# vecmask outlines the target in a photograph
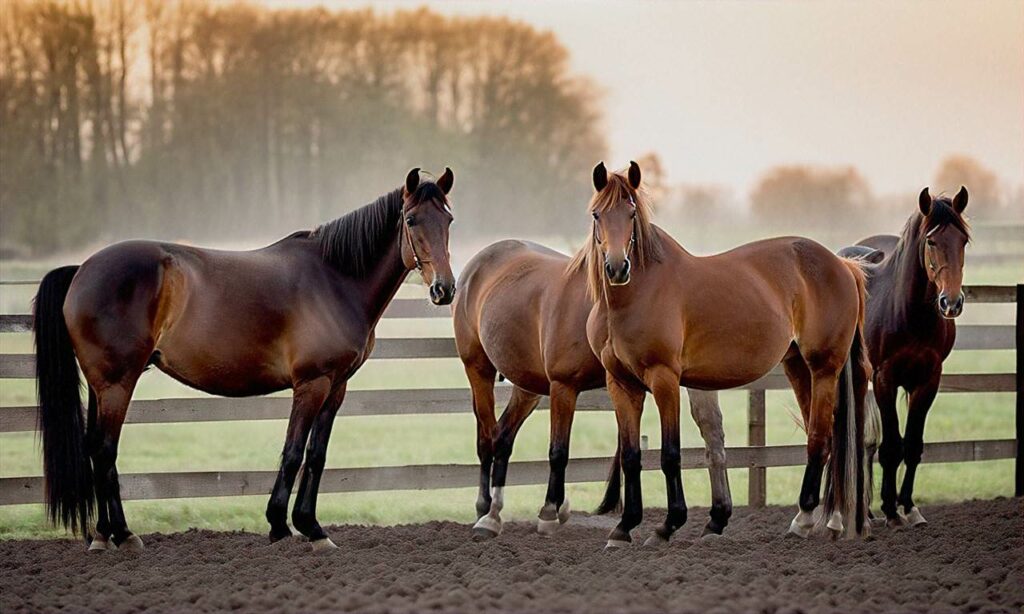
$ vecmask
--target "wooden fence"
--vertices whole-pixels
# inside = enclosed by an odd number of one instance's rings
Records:
[[[1016,458],[1015,495],[1024,494],[1021,443],[1024,439],[1024,410],[1022,406],[1022,357],[1024,322],[1024,285],[1010,286],[975,286],[965,289],[969,303],[1016,303],[1016,325],[968,325],[958,327],[956,350],[1017,350],[1016,373],[951,374],[943,376],[940,389],[946,393],[1016,392],[1016,439],[941,442],[926,444],[923,462],[954,462]],[[277,471],[214,471],[210,472],[169,472],[120,475],[124,499],[153,499],[268,494]],[[728,467],[749,469],[749,505],[765,505],[766,468],[803,465],[806,459],[803,445],[765,446],[765,391],[789,389],[788,382],[778,369],[762,379],[741,388],[748,391],[748,446],[727,448]],[[349,492],[383,490],[413,490],[477,486],[479,468],[474,464],[329,468],[323,475],[320,492]],[[165,423],[286,419],[290,411],[291,399],[261,397],[244,399],[204,398],[145,400],[131,402],[127,423]],[[469,388],[446,389],[349,391],[340,414],[346,416],[472,413]],[[451,337],[432,338],[378,338],[371,360],[458,357]],[[0,506],[43,502],[43,480],[42,476],[0,478]],[[384,318],[450,318],[448,308],[435,308],[422,299],[396,299],[386,311]],[[566,473],[568,482],[591,482],[604,480],[610,458],[573,458]],[[0,433],[33,431],[36,423],[35,406],[0,408]],[[509,474],[509,485],[547,483],[548,461],[514,462]],[[34,376],[34,356],[26,354],[0,354],[0,379],[26,379]],[[30,315],[0,315],[0,333],[23,333],[32,331]],[[607,411],[612,408],[604,390],[581,394],[578,411]],[[683,467],[689,469],[706,467],[703,447],[683,450]],[[644,455],[644,470],[658,468],[659,456],[654,449]],[[496,391],[497,403],[505,404],[511,389],[502,384]],[[35,282],[0,282],[4,285],[29,284]]]

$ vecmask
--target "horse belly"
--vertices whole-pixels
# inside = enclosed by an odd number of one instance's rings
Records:
[[[481,332],[481,343],[490,361],[507,380],[528,391],[537,394],[548,394],[550,385],[544,365],[539,338],[535,328],[520,322],[488,323],[483,326]]]
[[[253,356],[235,356],[217,351],[214,346],[201,350],[189,350],[171,345],[167,347],[158,346],[151,361],[155,366],[173,378],[191,387],[207,393],[223,396],[251,396],[271,393],[291,387],[291,379],[287,372],[272,360],[255,360]]]
[[[783,332],[772,332],[776,327],[734,327],[715,336],[703,333],[684,337],[681,385],[702,389],[713,390],[731,388],[747,384],[765,376],[781,362],[792,342],[792,336]]]

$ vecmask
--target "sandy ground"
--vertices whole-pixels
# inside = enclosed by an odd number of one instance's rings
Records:
[[[391,527],[334,526],[329,532],[340,548],[327,554],[311,553],[309,544],[294,538],[271,546],[263,535],[195,530],[177,534],[143,536],[148,549],[139,555],[120,552],[87,554],[79,541],[0,541],[0,611],[5,612],[96,612],[189,611],[299,612],[316,611],[403,612],[655,612],[1021,612],[1024,605],[1024,500],[1017,498],[927,507],[928,526],[894,531],[878,526],[868,541],[801,540],[783,535],[794,509],[773,507],[762,510],[738,509],[723,538],[698,540],[707,510],[691,509],[690,521],[668,547],[603,551],[609,519],[575,515],[554,538],[539,537],[530,523],[508,523],[499,539],[483,542],[472,540],[469,527],[447,522]],[[650,509],[638,544],[664,512]]]

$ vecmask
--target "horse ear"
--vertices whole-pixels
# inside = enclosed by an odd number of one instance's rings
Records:
[[[411,195],[418,187],[420,179],[419,173],[421,168],[417,167],[409,171],[405,183],[406,192]]]
[[[932,199],[929,193],[929,188],[925,187],[921,192],[919,196],[919,207],[922,214],[926,216],[929,215],[932,204]]]
[[[641,170],[636,161],[630,161],[630,165],[628,173],[628,179],[631,186],[634,190],[638,190],[641,183]]]
[[[452,171],[449,167],[446,167],[444,173],[436,182],[438,186],[446,196],[449,193],[453,186],[454,180],[454,175]]]
[[[607,170],[602,160],[593,168],[593,183],[595,190],[599,192],[607,186],[608,182]]]
[[[965,186],[961,186],[960,190],[956,194],[953,201],[953,207],[958,214],[962,214],[968,203],[968,192]]]

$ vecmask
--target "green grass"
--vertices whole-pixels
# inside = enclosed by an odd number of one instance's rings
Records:
[[[285,421],[126,425],[120,448],[119,469],[122,473],[167,471],[275,469],[283,441]],[[471,414],[420,416],[345,417],[343,408],[329,448],[328,467],[357,467],[406,464],[475,463],[475,423]],[[473,521],[475,489],[448,490],[326,494],[320,498],[319,511],[322,522],[392,524],[444,518],[464,522]],[[139,532],[176,531],[190,528],[265,530],[263,496],[125,502],[131,527]],[[958,394],[941,394],[928,418],[926,441],[1012,438],[1015,429],[1012,393]],[[1013,460],[926,465],[919,470],[917,493],[920,504],[1007,495],[1013,490]],[[457,359],[370,361],[353,379],[349,389],[466,387],[465,376]],[[575,417],[571,446],[573,457],[609,456],[614,450],[614,420],[611,412],[582,412]],[[0,477],[41,474],[38,445],[33,433],[0,434]],[[791,417],[799,414],[792,392],[772,391],[767,396],[767,441],[769,445],[804,443],[804,436]],[[56,536],[65,533],[48,527],[40,505],[0,506],[0,538]],[[955,352],[946,363],[946,373],[1012,372],[1015,360],[1013,351]],[[516,443],[513,461],[546,459],[548,440],[548,412],[539,411],[527,421]],[[746,445],[746,393],[726,392],[721,394],[727,446]],[[450,336],[451,322],[440,320],[385,320],[378,331],[379,336]],[[792,505],[800,486],[801,467],[768,469],[768,502]],[[544,486],[509,487],[505,518],[533,519],[544,495]],[[142,376],[136,399],[203,396],[155,371]],[[0,406],[31,405],[36,401],[32,381],[0,379]],[[969,305],[963,323],[1012,323],[1012,305]],[[684,471],[685,495],[690,506],[707,506],[711,499],[705,471]],[[569,484],[567,491],[575,509],[593,509],[602,495],[602,484]],[[967,283],[1011,283],[1019,273],[1000,266],[968,271]],[[33,290],[16,288],[0,296],[0,313],[26,313]],[[644,474],[644,499],[651,507],[665,504],[664,485],[659,471]],[[26,334],[0,334],[0,353],[32,352],[31,336]],[[746,504],[747,471],[731,470],[730,477],[735,504]],[[656,410],[649,400],[641,428],[658,448],[659,430]],[[688,447],[703,446],[695,424],[683,418],[683,444]],[[411,296],[422,290],[403,287],[402,295]]]

